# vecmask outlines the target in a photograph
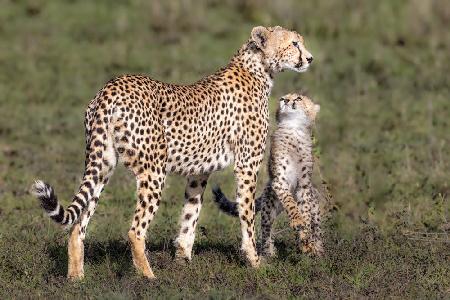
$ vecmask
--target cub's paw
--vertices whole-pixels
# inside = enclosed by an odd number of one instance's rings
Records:
[[[324,255],[324,249],[321,242],[317,241],[313,242],[303,242],[301,245],[301,251],[306,254],[308,254],[312,256],[321,257]]]
[[[278,253],[274,245],[272,244],[270,244],[270,245],[266,247],[261,249],[261,256],[267,258],[276,258],[278,255]]]

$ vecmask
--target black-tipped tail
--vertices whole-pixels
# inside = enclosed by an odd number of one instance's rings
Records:
[[[65,212],[63,207],[59,203],[52,187],[48,184],[43,182],[44,181],[37,180],[32,187],[32,192],[40,201],[42,207],[50,218],[57,223],[64,224],[64,219]]]
[[[238,209],[238,204],[227,199],[223,192],[221,191],[220,187],[216,186],[212,190],[214,196],[213,198],[220,210],[232,216],[237,217],[239,216]]]

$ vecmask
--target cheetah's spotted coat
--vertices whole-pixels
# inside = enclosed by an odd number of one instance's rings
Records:
[[[85,170],[81,185],[70,206],[66,210],[60,205],[51,186],[38,180],[32,188],[51,218],[58,223],[72,227],[69,242],[69,259],[68,278],[79,279],[83,277],[83,243],[87,225],[94,212],[101,192],[120,160],[136,176],[138,201],[131,227],[128,233],[132,251],[133,261],[138,271],[148,278],[155,278],[145,254],[145,235],[148,227],[159,207],[166,174],[177,173],[187,176],[187,182],[181,228],[176,242],[178,258],[190,260],[196,226],[202,203],[202,196],[210,173],[222,169],[233,161],[237,187],[237,201],[242,204],[239,211],[242,235],[242,248],[250,265],[259,266],[259,258],[256,251],[254,231],[254,196],[258,170],[264,154],[268,125],[268,99],[275,74],[285,69],[301,72],[306,71],[312,60],[312,55],[304,48],[303,39],[298,33],[278,27],[269,28],[255,27],[252,31],[250,40],[243,45],[227,66],[191,85],[179,85],[163,83],[144,76],[128,75],[117,78],[107,83],[90,103],[85,114],[86,140]]]

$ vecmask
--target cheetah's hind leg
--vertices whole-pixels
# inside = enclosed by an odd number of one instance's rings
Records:
[[[70,235],[68,245],[68,272],[67,277],[72,281],[84,279],[84,243],[87,227],[90,220],[94,213],[99,200],[100,195],[104,187],[108,182],[112,174],[117,163],[117,158],[113,148],[111,138],[107,138],[107,141],[103,144],[102,159],[101,159],[95,154],[91,156],[88,152],[86,159],[87,161],[85,174],[92,177],[94,183],[93,188],[93,196],[89,201],[87,206],[82,212],[80,218],[72,227],[70,231]],[[91,168],[91,162],[95,160],[94,164],[95,168]]]
[[[147,230],[159,207],[161,199],[162,191],[165,181],[166,175],[167,147],[164,136],[164,130],[160,122],[149,118],[148,123],[152,125],[151,131],[153,134],[150,141],[147,145],[147,150],[142,147],[142,144],[136,148],[129,144],[123,137],[127,131],[127,124],[125,123],[121,126],[117,126],[115,133],[118,141],[116,147],[122,148],[120,159],[128,169],[129,169],[135,174],[137,186],[137,203],[131,227],[128,233],[128,236],[131,248],[133,263],[139,273],[150,279],[154,279],[155,277],[146,255],[145,239]],[[150,156],[154,158],[150,163],[138,154],[147,152]]]

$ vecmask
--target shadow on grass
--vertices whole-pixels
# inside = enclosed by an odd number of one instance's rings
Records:
[[[114,263],[114,268],[117,272],[117,276],[121,277],[133,270],[131,250],[127,241],[122,239],[115,239],[108,241],[86,241],[84,245],[85,257],[85,263],[96,266],[106,263],[110,261]],[[202,256],[219,255],[224,257],[227,262],[237,265],[244,265],[242,257],[236,245],[226,244],[227,243],[203,241],[194,246],[194,255]],[[49,269],[48,274],[53,276],[62,277],[66,276],[68,268],[68,262],[67,245],[63,246],[55,244],[48,247],[48,254],[50,259],[54,262],[53,267]],[[156,265],[163,264],[174,260],[175,250],[174,246],[169,246],[165,240],[159,242],[147,243],[147,256],[152,255],[158,256],[158,260],[153,262]]]
[[[220,242],[204,241],[203,242],[196,244],[194,248],[195,255],[202,255],[219,254],[224,257],[228,263],[239,265],[245,265],[243,260],[242,255],[238,249],[238,244],[229,244]]]
[[[131,268],[131,253],[128,245],[126,241],[121,239],[106,241],[87,241],[84,246],[85,256],[85,264],[98,265],[102,264],[108,261],[114,262],[117,266],[117,270],[119,270],[118,276],[121,276],[128,272]],[[66,276],[68,267],[68,261],[67,246],[53,245],[48,248],[49,257],[54,261],[53,268],[49,270],[49,273],[58,276]]]

